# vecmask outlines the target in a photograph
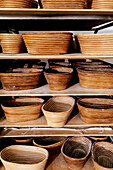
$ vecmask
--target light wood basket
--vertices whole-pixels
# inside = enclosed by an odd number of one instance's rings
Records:
[[[102,34],[78,34],[77,36],[79,41],[82,54],[93,55],[99,55],[106,56],[113,55],[113,33],[106,33]]]
[[[88,136],[88,138],[92,139],[94,141],[106,141],[108,138],[108,136]]]
[[[14,54],[23,52],[25,47],[24,44],[22,36],[18,34],[0,34],[1,45],[3,53],[10,53]]]
[[[42,105],[44,104],[44,100],[41,98],[32,98],[29,97],[25,98],[20,98],[8,100],[2,102],[1,106],[4,111],[6,117],[9,122],[19,122],[28,121],[36,119],[40,116],[41,112]]]
[[[69,169],[74,170],[81,170],[86,162],[90,153],[91,149],[92,143],[88,138],[79,136],[80,137],[72,137],[66,140],[62,146],[61,151],[62,154],[67,164]]]
[[[0,3],[0,8],[30,8],[34,0],[1,0]]]
[[[52,68],[54,67],[51,68],[53,69],[45,70],[44,74],[48,84],[49,84],[49,88],[52,90],[63,90],[67,88],[73,75],[73,68],[63,67],[62,67],[58,66],[60,67],[56,67]]]
[[[48,151],[46,149],[33,146],[17,145],[11,145],[2,150],[0,155],[1,159],[2,162],[5,168],[5,170],[36,170],[44,170],[48,159],[49,155]]]
[[[94,124],[101,124],[112,123],[113,121],[113,101],[112,99],[96,98],[82,98],[77,101],[77,104],[80,114],[81,117],[84,122]]]
[[[4,90],[12,91],[17,90],[24,90],[36,88],[40,86],[42,77],[43,69],[33,68],[20,68],[18,69],[14,69],[7,71],[3,73],[0,73],[2,85]]]
[[[54,154],[59,153],[62,145],[65,141],[66,139],[66,137],[56,136],[50,136],[48,137],[37,137],[33,139],[33,144],[36,146],[44,148],[48,150],[50,154]]]
[[[113,88],[113,69],[109,68],[92,68],[94,69],[90,68],[77,68],[77,70],[79,78],[79,82],[81,87],[96,89],[109,89]]]
[[[60,32],[61,33],[57,32],[41,32],[39,33],[23,33],[22,35],[24,40],[29,54],[33,54],[46,55],[67,53],[72,37],[72,33]]]
[[[85,1],[87,0],[56,0],[58,1],[52,0],[41,0],[43,8],[48,9],[83,9],[85,5]]]
[[[29,144],[33,139],[34,138],[22,137],[12,137],[12,141],[13,139],[14,143],[19,144]]]
[[[51,127],[63,127],[67,121],[67,120],[71,113],[73,109],[75,104],[75,100],[71,97],[66,96],[64,97],[53,97],[51,98],[43,105],[42,110],[46,118],[47,122],[47,124]]]
[[[113,1],[112,0],[106,1],[108,0],[93,0],[92,5],[92,9],[107,9],[105,10],[113,9]]]
[[[112,144],[108,142],[96,142],[98,143],[94,143],[92,150],[92,159],[96,170],[113,170],[113,144]]]

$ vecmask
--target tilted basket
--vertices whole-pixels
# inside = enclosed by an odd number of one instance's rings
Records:
[[[0,8],[30,8],[34,0],[1,0],[0,3]]]

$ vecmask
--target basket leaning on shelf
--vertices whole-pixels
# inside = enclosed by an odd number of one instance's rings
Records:
[[[1,0],[0,3],[0,8],[30,8],[34,0]]]
[[[0,156],[2,162],[5,168],[5,170],[10,170],[8,169],[15,170],[21,170],[19,169],[26,170],[44,170],[48,159],[49,155],[48,151],[46,149],[33,146],[17,145],[11,145],[2,150]]]
[[[64,97],[53,97],[50,99],[43,105],[42,110],[46,118],[47,122],[48,125],[52,127],[63,127],[65,124],[73,109],[75,104],[75,100],[71,97],[66,96]]]
[[[79,136],[80,137],[72,137],[66,140],[62,146],[61,151],[62,154],[67,164],[69,169],[74,170],[82,170],[83,167],[87,160],[90,153],[91,148],[92,144],[92,143],[88,138]]]
[[[108,142],[96,142],[98,143],[94,143],[92,150],[92,159],[96,170],[113,170],[113,144],[112,144]]]
[[[113,55],[113,33],[106,33],[102,34],[78,34],[77,37],[79,41],[80,45],[81,51],[83,54],[92,55],[103,55],[101,56],[107,55],[105,56]]]
[[[43,8],[50,9],[84,9],[85,3],[86,0],[56,0],[58,1],[54,0],[41,0]]]
[[[58,33],[60,32],[42,32],[38,33],[23,33],[22,35],[24,40],[29,54],[36,54],[43,55],[52,54],[56,54],[67,53],[71,40],[72,36],[72,33],[62,32]]]
[[[99,124],[112,123],[113,121],[113,101],[112,99],[96,98],[82,98],[77,101],[77,104],[80,114],[81,117],[84,122],[94,124]]]
[[[21,122],[28,121],[36,119],[40,116],[41,112],[42,104],[43,106],[44,100],[41,98],[34,98],[27,97],[27,98],[23,99],[25,98],[18,98],[14,100],[15,99],[3,101],[1,105],[1,106],[4,111],[6,118],[9,122]]]
[[[13,69],[2,73],[0,73],[2,85],[4,90],[10,90],[8,91],[17,90],[24,90],[31,89],[35,88],[39,86],[41,82],[42,72],[43,74],[43,69],[33,68],[21,68],[17,69]]]
[[[24,48],[25,48],[22,36],[18,34],[10,34],[6,33],[8,34],[0,34],[1,45],[3,53],[19,53],[23,52]]]
[[[93,0],[92,3],[92,9],[113,9],[113,1],[112,0],[106,1],[108,0]]]
[[[77,68],[77,70],[79,78],[79,82],[81,87],[96,89],[108,89],[113,88],[113,69],[111,68]]]
[[[73,73],[73,68],[64,67],[60,67],[61,66],[57,67],[53,67],[55,68],[45,70],[44,74],[47,81],[49,85],[49,88],[52,90],[63,90],[67,88],[72,77]]]

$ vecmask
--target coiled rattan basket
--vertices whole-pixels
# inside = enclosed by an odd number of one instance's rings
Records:
[[[94,143],[92,150],[92,159],[96,170],[113,170],[113,144],[112,144],[108,142],[96,142],[98,143]]]
[[[96,98],[82,98],[77,101],[77,104],[80,114],[81,117],[84,122],[94,124],[99,124],[112,123],[113,121],[113,101],[112,99]]]
[[[109,1],[105,0],[93,0],[92,3],[92,9],[113,9],[113,0],[107,0]]]
[[[34,0],[1,0],[0,3],[0,8],[30,8]]]
[[[85,5],[85,1],[87,0],[56,0],[58,1],[54,0],[41,0],[43,8],[50,9],[83,9]]]
[[[108,89],[113,88],[113,69],[111,68],[77,68],[77,70],[79,78],[79,82],[81,87],[96,89]]]
[[[24,48],[25,48],[22,36],[18,34],[10,34],[6,33],[8,34],[0,34],[1,45],[3,53],[19,53],[23,52]]]
[[[101,56],[108,55],[106,56],[111,55],[113,55],[113,33],[106,33],[102,34],[79,34],[77,35],[80,45],[81,51],[83,54],[92,55],[103,55]]]
[[[22,35],[24,40],[29,54],[38,54],[43,55],[52,54],[56,54],[67,53],[71,40],[72,36],[72,33],[60,32],[61,33],[57,32],[42,32],[38,33],[23,33]]]

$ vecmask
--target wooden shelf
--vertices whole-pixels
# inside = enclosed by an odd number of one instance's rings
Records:
[[[26,127],[30,128],[28,127],[44,128],[50,128],[47,124],[45,117],[46,116],[41,116],[41,117],[35,120],[23,122],[16,123],[12,123],[8,122],[6,118],[5,117],[1,117],[0,120],[0,127]],[[89,127],[100,126],[113,126],[113,123],[107,124],[88,124],[82,121],[81,116],[80,118],[80,114],[77,114],[73,112],[73,113],[69,118],[66,124],[63,128],[80,128],[82,125],[82,127],[86,127],[91,126]]]
[[[106,15],[113,15],[113,10],[102,10],[98,9],[100,10],[96,9],[98,10],[94,9],[96,10],[92,9],[41,9],[33,8],[27,9],[11,8],[0,8],[0,15],[6,14],[17,15],[48,15],[46,16],[51,15],[103,15],[101,16]]]
[[[59,154],[57,154],[50,156],[46,167],[46,170],[54,170],[52,169],[57,170],[69,170],[65,161],[61,153]],[[93,163],[91,158],[89,158],[89,159],[86,163],[82,169],[83,170],[87,170],[92,169],[90,170],[95,170]],[[1,164],[0,165],[0,170],[5,170],[4,166]]]
[[[27,53],[15,54],[6,54],[0,53],[0,59],[113,59],[113,56],[104,56],[88,55],[84,55],[80,53],[63,54],[59,55],[31,55]]]
[[[48,84],[42,86],[34,89],[28,90],[24,90],[12,91],[8,91],[1,89],[0,90],[0,96],[63,96],[67,95],[74,96],[99,96],[99,95],[103,96],[108,95],[106,96],[111,95],[113,95],[113,89],[92,89],[84,88],[79,85],[79,83],[74,85],[73,85],[69,87],[65,90],[60,91],[56,91],[50,90]]]

